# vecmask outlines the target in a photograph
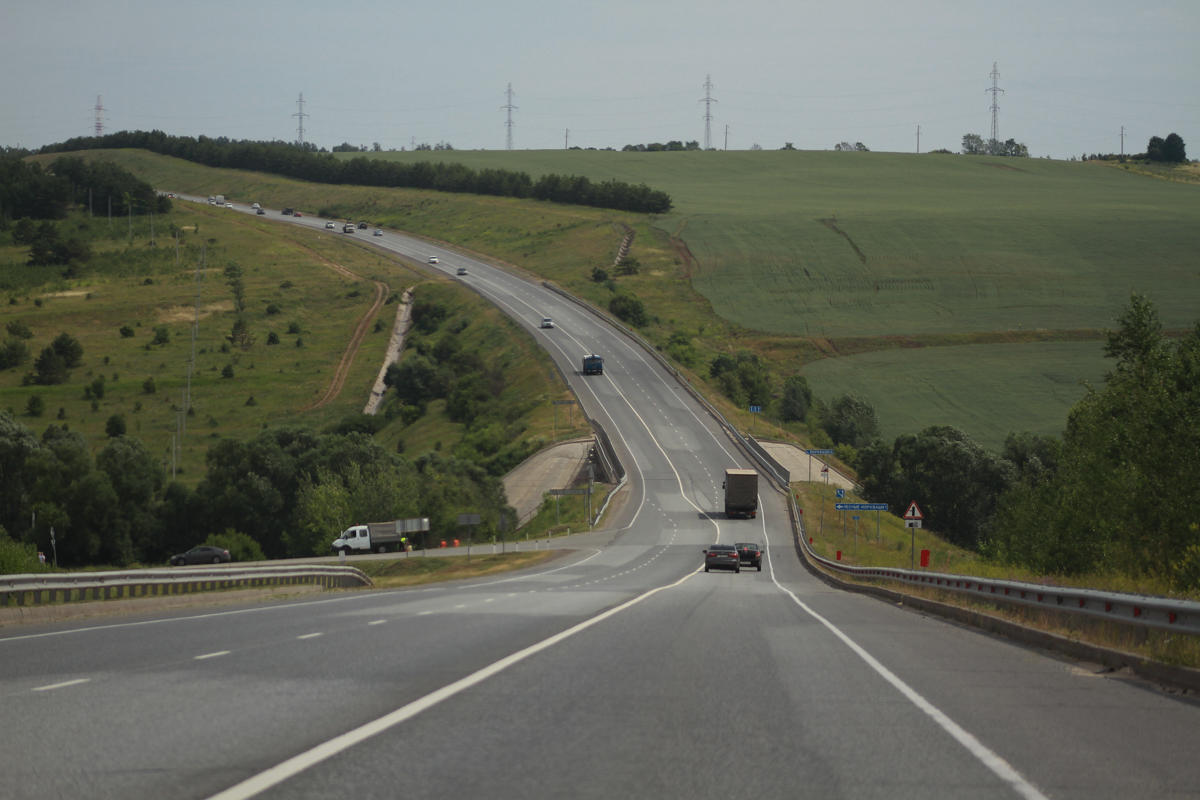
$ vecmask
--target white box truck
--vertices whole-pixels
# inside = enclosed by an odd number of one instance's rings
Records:
[[[390,550],[399,550],[407,534],[399,532],[397,522],[369,523],[365,525],[353,526],[344,531],[331,545],[334,550],[345,554],[375,552],[384,553]]]

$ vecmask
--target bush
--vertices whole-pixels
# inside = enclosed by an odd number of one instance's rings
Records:
[[[28,416],[37,418],[43,415],[45,408],[45,404],[43,398],[39,395],[34,394],[29,397],[26,406],[26,412]]]
[[[605,283],[609,278],[607,270],[600,267],[593,267],[591,279],[597,283]]]
[[[127,427],[124,414],[114,414],[108,418],[105,428],[106,435],[110,438],[126,435]]]
[[[0,370],[7,369],[19,366],[25,363],[29,360],[30,354],[28,347],[22,339],[9,339],[4,342],[0,349]]]
[[[289,323],[287,330],[287,334],[291,335],[295,335],[301,333],[301,329],[299,323],[293,321]]]
[[[220,547],[229,551],[232,561],[239,562],[260,561],[266,558],[264,553],[258,542],[248,535],[239,532],[229,527],[223,534],[212,534],[204,541],[204,545]]]
[[[33,333],[29,326],[21,320],[13,320],[6,324],[6,330],[9,335],[21,339],[29,339],[33,337]]]
[[[53,340],[50,347],[63,359],[66,369],[72,369],[82,365],[83,347],[76,338],[64,332]]]
[[[0,526],[0,574],[18,574],[42,572],[46,570],[47,566],[41,563],[37,554],[36,545],[13,541],[2,526]]]
[[[269,304],[266,309],[266,313],[268,316],[272,316],[280,314],[281,312],[278,306],[274,304]]]
[[[280,285],[280,289],[285,289],[283,290],[289,289],[293,287],[293,283],[289,280],[284,280]]]
[[[119,330],[120,336],[123,338],[131,338],[135,336],[135,332],[133,328],[132,328],[127,325],[123,325]]]
[[[276,345],[280,343],[280,339],[277,333],[273,332],[269,332],[267,339],[267,345]]]
[[[142,383],[142,390],[144,394],[151,395],[156,393],[156,384],[153,378],[149,377]]]
[[[228,379],[232,379],[234,376],[234,372],[233,368],[231,364],[227,364],[221,371],[221,377]]]
[[[611,299],[609,303],[609,310],[620,319],[636,327],[641,327],[649,323],[649,319],[641,300],[631,295],[619,294]]]
[[[170,339],[170,334],[167,326],[159,326],[154,328],[154,335],[150,344],[157,345],[164,345],[169,343]]]
[[[31,382],[41,385],[55,385],[65,383],[68,377],[68,370],[65,360],[51,347],[45,347],[34,362],[35,373]]]

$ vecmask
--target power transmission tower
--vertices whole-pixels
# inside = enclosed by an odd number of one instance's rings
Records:
[[[704,116],[705,128],[703,149],[708,150],[712,149],[711,142],[711,103],[719,102],[711,97],[711,89],[713,88],[710,75],[706,75],[706,80],[704,87],[706,90],[706,97],[699,101],[706,104],[706,110]]]
[[[990,142],[999,142],[998,123],[998,109],[997,97],[998,93],[1004,93],[1003,89],[998,88],[997,84],[999,76],[996,62],[994,62],[991,76],[993,80],[992,87],[985,89],[985,93],[992,93],[991,118],[991,129]]]
[[[99,137],[103,136],[104,127],[103,123],[105,119],[102,113],[106,110],[102,105],[99,94],[96,99],[96,103],[94,109],[95,120],[94,121],[94,136]]]
[[[506,150],[513,150],[512,129],[513,123],[512,112],[518,108],[512,104],[514,92],[511,88],[510,82],[505,93],[507,101],[506,105],[501,108],[507,111],[507,117],[506,126],[507,130],[506,139]]]
[[[304,148],[304,118],[308,116],[304,111],[304,101],[302,91],[297,102],[299,111],[291,116],[298,118],[298,142],[301,147]]]

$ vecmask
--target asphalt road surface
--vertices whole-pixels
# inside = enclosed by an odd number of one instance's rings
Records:
[[[589,414],[605,424],[630,475],[626,500],[615,507],[608,530],[569,539],[572,553],[527,573],[408,590],[340,593],[289,602],[4,630],[0,635],[0,797],[6,798],[797,798],[1163,798],[1200,796],[1200,707],[1195,702],[872,599],[831,589],[805,571],[792,544],[783,497],[763,483],[759,519],[730,521],[718,513],[723,469],[750,465],[711,419],[653,360],[586,311],[516,276],[419,240],[390,233],[372,243],[423,261],[436,254],[443,270],[469,269],[463,280],[523,322],[560,363]],[[763,571],[703,573],[701,549],[713,542],[756,541],[768,546]],[[605,356],[604,376],[577,375],[579,358],[590,351]],[[323,227],[323,220],[269,215],[275,220]],[[556,319],[553,331],[535,327],[544,315]]]

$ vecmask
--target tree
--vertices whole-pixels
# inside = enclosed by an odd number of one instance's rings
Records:
[[[233,368],[231,364],[227,364],[221,371],[221,376],[226,379],[232,379],[235,373]]]
[[[981,155],[985,153],[985,144],[982,136],[975,134],[965,134],[962,140],[962,153],[968,155]]]
[[[30,339],[34,336],[32,329],[23,320],[17,319],[11,321],[6,324],[6,330],[9,335],[21,339]]]
[[[230,286],[233,297],[235,312],[240,315],[245,312],[245,293],[244,270],[237,261],[229,261],[223,272],[226,279],[226,285]]]
[[[204,542],[204,545],[220,547],[229,551],[231,556],[231,560],[235,562],[244,562],[261,561],[267,559],[261,547],[253,538],[248,535],[229,528],[222,534],[210,534]]]
[[[879,427],[878,418],[873,406],[866,398],[854,393],[848,393],[835,399],[830,407],[830,412],[824,423],[824,428],[836,444],[848,444],[856,448],[861,449],[879,436]]]
[[[779,149],[784,150],[788,150],[793,151],[798,149],[794,147],[793,143],[789,142],[785,142],[784,146]]]
[[[1177,133],[1171,133],[1166,138],[1161,149],[1162,160],[1171,163],[1183,163],[1187,161],[1184,141]]]
[[[231,344],[244,350],[247,350],[251,348],[257,337],[250,332],[249,324],[244,316],[239,316],[235,321],[232,327],[230,336],[226,337]]]
[[[106,423],[105,430],[107,436],[111,439],[126,435],[127,426],[124,415],[118,413],[109,417]]]
[[[78,367],[82,364],[83,348],[79,341],[70,334],[63,332],[51,342],[51,347],[62,359],[67,369],[72,369]]]
[[[34,362],[35,373],[33,382],[39,385],[55,385],[65,383],[69,376],[65,360],[51,347],[45,347]]]
[[[45,408],[45,403],[43,398],[39,395],[34,394],[29,397],[26,406],[26,412],[28,416],[36,418],[43,416]]]
[[[782,419],[789,422],[798,421],[803,422],[807,417],[808,411],[812,404],[812,393],[804,376],[797,375],[786,378],[783,385],[783,394],[779,409],[779,413]]]
[[[21,339],[7,339],[0,347],[0,370],[21,366],[29,360],[30,354],[28,346]]]

